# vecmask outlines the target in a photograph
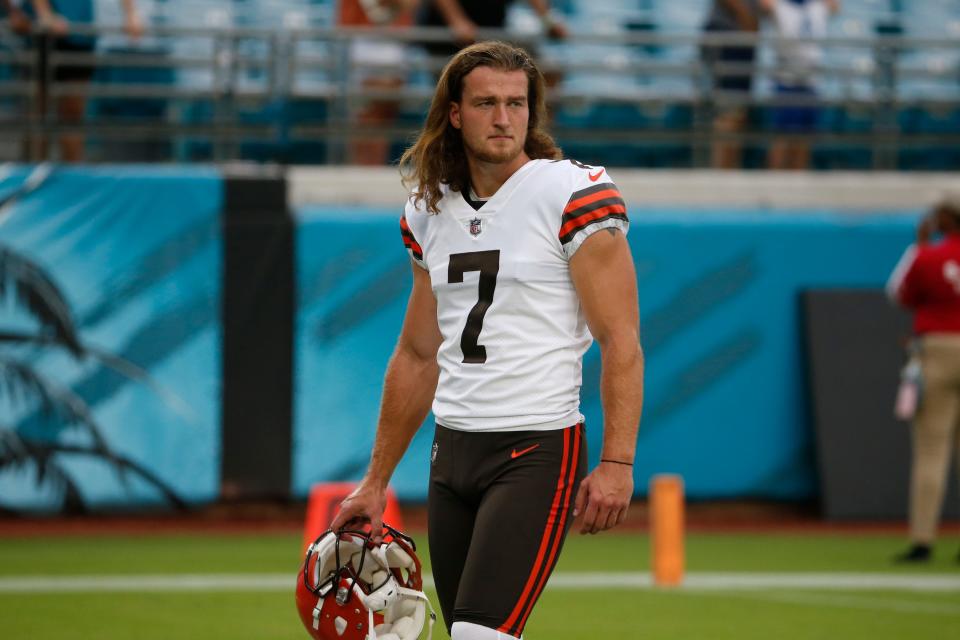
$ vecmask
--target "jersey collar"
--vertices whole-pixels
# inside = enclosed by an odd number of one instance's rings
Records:
[[[495,213],[510,197],[516,188],[539,162],[538,160],[529,160],[509,177],[492,196],[485,201],[470,200],[469,188],[463,192],[459,192],[459,201],[465,206],[468,213],[479,213],[486,214]],[[475,206],[479,202],[479,207]]]

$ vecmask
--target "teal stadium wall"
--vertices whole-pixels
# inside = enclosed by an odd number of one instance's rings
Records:
[[[47,511],[60,509],[69,478],[88,508],[162,506],[168,503],[160,487],[188,504],[214,500],[219,496],[220,412],[221,180],[216,171],[200,168],[105,167],[97,169],[56,169],[32,189],[24,189],[41,171],[6,166],[0,180],[0,248],[17,252],[38,264],[63,291],[82,343],[142,368],[150,379],[122,375],[95,356],[76,360],[57,347],[0,343],[0,361],[20,361],[47,380],[54,395],[70,390],[87,406],[109,453],[132,461],[157,480],[128,469],[122,472],[109,455],[54,452],[50,460],[65,473],[60,477],[36,463],[42,456],[20,461],[10,457],[22,447],[7,436],[0,441],[0,508]],[[68,446],[91,449],[97,444],[91,429],[41,410],[35,393],[14,393],[9,368],[0,373],[0,432],[6,427],[41,449]],[[0,321],[4,329],[36,333],[38,325],[8,290]],[[6,263],[3,274],[9,286],[12,276]]]

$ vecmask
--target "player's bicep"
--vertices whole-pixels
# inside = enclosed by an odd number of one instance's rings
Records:
[[[402,330],[397,346],[419,359],[435,361],[442,339],[438,324],[436,300],[433,294],[429,273],[414,262],[410,262],[413,272],[413,286],[408,302]]]
[[[590,331],[602,346],[612,341],[621,342],[635,342],[639,340],[639,318],[637,285],[634,265],[629,246],[623,234],[619,230],[605,229],[587,238],[570,260],[570,272]]]

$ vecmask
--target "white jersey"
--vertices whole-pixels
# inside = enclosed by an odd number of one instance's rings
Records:
[[[519,169],[477,211],[460,192],[447,190],[438,205],[440,213],[432,216],[409,201],[400,222],[403,240],[416,264],[428,271],[437,304],[437,319],[443,339],[437,356],[441,374],[432,409],[438,424],[453,429],[468,431],[546,430],[568,427],[584,419],[579,411],[579,394],[582,378],[582,357],[592,341],[569,271],[569,260],[590,234],[611,226],[626,233],[628,226],[625,204],[603,167],[590,167],[571,161],[532,160]]]

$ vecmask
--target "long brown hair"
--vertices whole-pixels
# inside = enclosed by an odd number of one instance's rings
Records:
[[[428,213],[439,213],[438,204],[442,196],[441,185],[446,184],[454,191],[465,191],[469,185],[469,170],[460,131],[449,123],[450,102],[459,102],[462,98],[464,78],[477,67],[485,66],[504,71],[524,71],[528,79],[529,120],[524,150],[531,159],[561,159],[561,151],[544,127],[547,119],[545,100],[545,84],[543,76],[528,53],[523,49],[497,40],[473,44],[457,53],[444,68],[436,88],[424,127],[417,139],[404,153],[399,163],[404,186],[418,185],[414,196],[416,205],[425,200]]]

